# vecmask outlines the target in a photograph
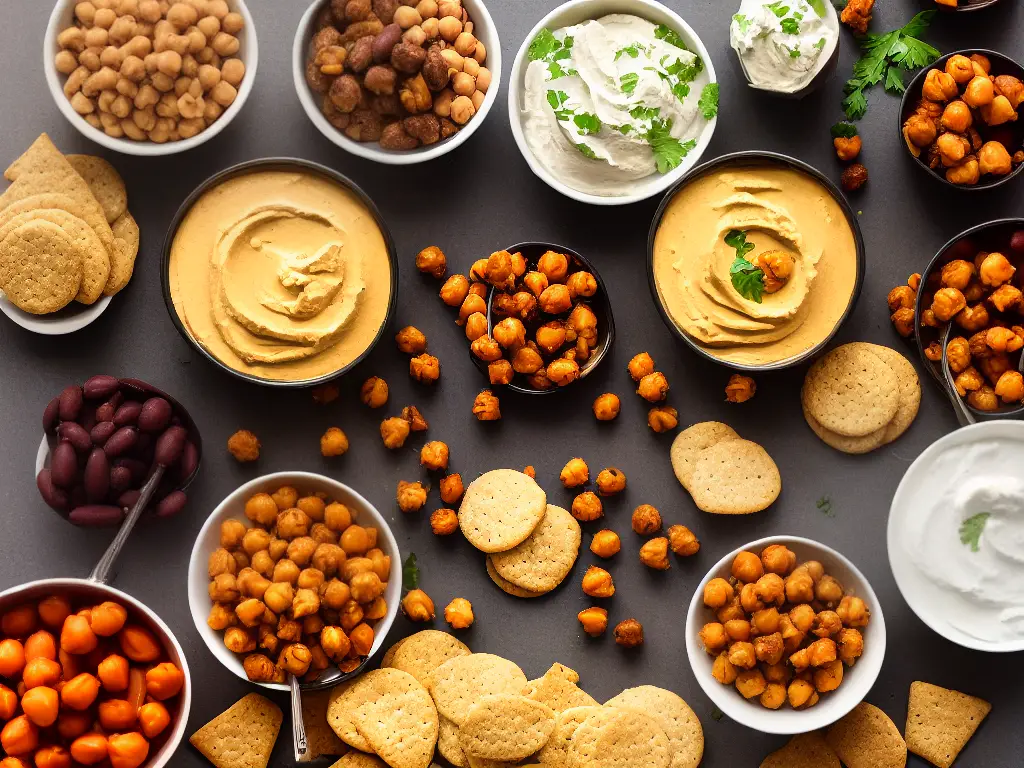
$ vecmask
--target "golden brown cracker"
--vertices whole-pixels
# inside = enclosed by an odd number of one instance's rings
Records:
[[[393,655],[388,666],[407,672],[424,684],[430,672],[448,660],[457,656],[469,655],[471,651],[467,646],[449,633],[436,630],[424,630],[405,639]]]
[[[768,755],[760,764],[760,768],[842,768],[839,759],[819,732],[794,735],[786,745]]]
[[[854,455],[864,454],[873,451],[886,443],[886,437],[889,425],[867,435],[859,437],[851,437],[840,435],[825,428],[812,416],[804,404],[803,413],[807,424],[817,436],[821,440],[831,447],[841,452]]]
[[[302,694],[302,716],[307,739],[307,751],[303,759],[313,760],[321,756],[334,756],[345,755],[349,749],[334,732],[327,722],[327,710],[330,698],[330,690],[308,692]]]
[[[911,683],[905,736],[907,748],[939,768],[950,768],[991,710],[991,704],[982,699],[920,681]]]
[[[896,414],[885,428],[885,444],[891,443],[902,435],[914,421],[919,410],[921,399],[921,390],[920,381],[915,367],[906,357],[896,350],[885,346],[868,343],[857,343],[881,358],[893,371],[899,383],[899,403]]]
[[[191,736],[190,743],[217,768],[267,768],[283,720],[283,714],[277,705],[256,693],[247,695],[202,727]]]
[[[807,373],[801,395],[805,407],[823,427],[838,434],[853,437],[862,437],[883,428],[896,416],[899,403],[899,383],[895,373],[881,358],[861,347],[848,343],[832,350],[813,364]]]
[[[524,759],[537,751],[547,743],[555,724],[555,713],[546,705],[523,696],[512,694],[489,694],[481,697],[470,709],[465,721],[459,728],[460,743],[466,755],[493,760],[514,761]]]
[[[571,739],[568,752],[568,764],[574,768],[631,768],[638,765],[647,768],[670,768],[670,751],[668,737],[655,719],[643,712],[631,709],[603,708],[601,712],[596,713],[579,725]]]
[[[439,753],[450,763],[457,768],[465,768],[469,765],[468,760],[461,746],[459,735],[459,727],[445,717],[439,715],[439,731],[437,748]]]
[[[907,747],[902,736],[893,722],[882,710],[866,702],[861,702],[849,713],[828,728],[825,738],[828,744],[847,768],[905,768],[907,759]]]
[[[361,752],[350,752],[338,760],[328,768],[388,768],[387,764],[375,755],[368,754]]]
[[[102,157],[77,154],[71,154],[65,156],[71,166],[83,178],[102,209],[109,224],[113,224],[127,209],[127,192],[123,179],[114,167]]]
[[[681,485],[688,490],[699,453],[720,441],[740,437],[729,425],[719,422],[710,421],[697,423],[680,432],[673,441],[670,451],[670,459],[673,471]]]
[[[529,681],[523,689],[522,695],[546,705],[557,714],[568,709],[589,706],[595,706],[599,703],[588,694],[564,676],[560,671],[553,668],[540,678]]]
[[[393,669],[379,670],[372,683],[377,697],[354,708],[350,713],[356,730],[366,741],[374,752],[393,768],[429,768],[438,738],[438,712],[427,689],[408,673]]]
[[[518,694],[527,682],[525,675],[515,663],[495,655],[482,653],[475,653],[468,656],[460,656],[450,659],[430,673],[427,686],[440,714],[446,717],[459,726],[464,723],[472,706],[484,695],[505,693]]]
[[[382,658],[380,666],[382,668],[390,667],[394,657],[400,647],[409,638],[402,638],[396,642],[387,650]]]
[[[115,294],[124,288],[131,279],[139,250],[140,242],[140,231],[136,221],[130,212],[127,211],[112,224],[112,230],[115,236],[114,246],[111,251],[111,272],[105,291],[107,295]]]
[[[706,512],[717,514],[748,514],[763,510],[774,502],[781,491],[781,476],[775,463],[763,447],[751,441],[740,439],[730,439],[716,443],[700,453],[690,481],[691,485],[690,492],[698,508]]]
[[[356,728],[353,714],[356,708],[374,700],[378,695],[373,686],[373,671],[354,679],[343,683],[331,690],[327,713],[328,724],[340,739],[353,748],[366,752],[372,751],[369,744],[363,736],[359,734]]]
[[[9,229],[0,242],[0,289],[15,306],[30,314],[48,314],[66,306],[76,297],[81,284],[83,265],[83,253],[57,225],[43,220],[32,220]]]
[[[498,587],[511,596],[522,598],[531,598],[538,597],[547,593],[543,592],[531,592],[509,582],[499,575],[495,569],[490,554],[486,558],[486,570],[488,575],[491,579]]]
[[[525,541],[509,550],[490,555],[490,560],[498,574],[511,583],[532,592],[544,592],[553,590],[566,578],[576,561],[581,543],[581,529],[579,524],[566,509],[553,505],[547,505],[546,511],[539,525]]]
[[[695,768],[700,764],[704,750],[704,737],[701,724],[697,716],[685,701],[673,692],[650,685],[644,685],[626,690],[604,703],[606,707],[621,707],[637,709],[646,713],[655,719],[668,737],[671,755],[670,768]]]
[[[546,511],[546,495],[534,479],[523,473],[508,469],[498,469],[485,473],[472,482],[466,490],[459,511],[460,528],[468,541],[479,550],[488,553],[504,552],[520,544],[530,536],[540,523]]]
[[[555,727],[547,743],[537,754],[536,759],[539,764],[556,768],[565,768],[568,764],[568,755],[573,736],[580,725],[593,715],[603,711],[599,705],[570,708],[557,715]]]

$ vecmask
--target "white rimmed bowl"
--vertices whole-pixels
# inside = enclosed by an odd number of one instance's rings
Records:
[[[765,733],[782,734],[805,733],[825,727],[844,716],[866,697],[878,676],[885,656],[886,632],[882,608],[868,581],[852,562],[832,548],[809,539],[792,536],[775,536],[754,541],[729,553],[714,566],[696,588],[688,610],[686,625],[686,647],[691,667],[698,682],[709,697],[722,712],[740,724]],[[715,657],[705,651],[699,638],[699,632],[705,623],[716,621],[715,613],[703,605],[703,590],[711,579],[718,577],[729,579],[733,560],[740,551],[749,551],[759,555],[763,549],[773,544],[783,544],[796,553],[798,563],[813,560],[821,562],[826,572],[841,583],[845,592],[863,598],[871,614],[869,625],[861,629],[864,636],[864,653],[852,667],[845,667],[843,681],[837,690],[822,695],[818,704],[806,710],[794,710],[786,704],[778,710],[770,710],[761,705],[757,699],[745,700],[734,687],[721,684],[712,677],[711,671]]]
[[[890,565],[897,585],[903,597],[915,614],[931,629],[951,642],[971,649],[989,652],[1009,652],[1024,651],[1024,637],[1010,640],[991,641],[969,633],[949,619],[955,616],[961,625],[970,624],[978,605],[964,598],[959,599],[927,577],[915,564],[903,544],[905,536],[904,524],[922,509],[915,497],[929,482],[935,459],[946,450],[993,438],[1009,438],[1024,442],[1024,422],[1013,420],[983,422],[959,429],[939,439],[922,452],[907,470],[896,491],[890,510],[887,529],[887,546]]]
[[[373,657],[382,646],[399,610],[402,585],[402,562],[397,543],[386,520],[372,504],[351,488],[326,476],[300,471],[285,471],[262,476],[242,485],[226,497],[213,511],[199,532],[191,554],[188,576],[188,597],[190,609],[197,630],[212,654],[230,671],[241,679],[248,681],[240,656],[228,650],[223,641],[223,633],[210,629],[207,620],[212,604],[208,592],[208,556],[219,547],[220,527],[225,520],[235,518],[250,526],[244,514],[245,501],[255,493],[264,492],[272,493],[282,486],[291,485],[302,494],[323,492],[331,499],[345,504],[353,514],[353,522],[378,528],[377,546],[391,558],[391,570],[384,596],[388,606],[388,614],[373,625],[374,641],[368,659]],[[265,688],[288,691],[290,686],[274,683],[255,683]]]
[[[326,138],[342,149],[363,158],[390,165],[404,165],[424,162],[451,152],[471,137],[487,117],[497,97],[501,83],[501,49],[496,27],[482,0],[463,0],[463,5],[474,25],[473,35],[483,42],[486,49],[485,65],[492,74],[492,80],[481,108],[455,135],[431,145],[409,150],[390,150],[382,148],[377,142],[358,142],[351,139],[328,122],[321,109],[322,96],[314,92],[306,82],[305,69],[309,48],[316,26],[317,16],[328,0],[319,0],[312,3],[300,20],[292,47],[292,63],[294,86],[300,102],[309,119]]]
[[[124,154],[148,157],[172,155],[190,150],[214,138],[238,115],[250,95],[256,75],[258,60],[258,43],[254,20],[244,0],[228,0],[229,8],[243,15],[245,26],[239,35],[240,47],[237,57],[245,64],[245,75],[239,87],[236,99],[210,127],[193,137],[163,144],[112,137],[91,125],[73,109],[63,90],[67,76],[58,73],[53,59],[60,49],[56,40],[61,31],[72,25],[76,0],[58,0],[50,16],[43,42],[43,63],[46,82],[58,108],[73,126],[85,137],[109,149]]]
[[[696,166],[711,140],[717,123],[717,116],[706,122],[697,138],[697,145],[687,155],[678,167],[665,174],[656,173],[631,183],[636,189],[628,194],[612,196],[597,195],[578,190],[557,179],[534,155],[528,144],[523,127],[522,109],[526,70],[529,62],[527,52],[531,42],[542,29],[558,29],[614,13],[630,14],[644,18],[656,24],[665,24],[680,34],[689,49],[702,58],[705,70],[696,82],[718,82],[709,52],[695,32],[681,17],[666,6],[654,0],[571,0],[561,5],[541,19],[524,40],[514,60],[509,77],[508,111],[513,136],[520,151],[533,173],[561,194],[584,203],[609,206],[624,205],[641,201],[660,194],[677,182],[692,168]]]
[[[54,336],[70,334],[92,324],[109,306],[112,297],[104,295],[91,305],[85,305],[73,301],[68,306],[57,312],[41,315],[37,315],[26,312],[16,306],[0,291],[0,311],[20,327],[37,334]]]

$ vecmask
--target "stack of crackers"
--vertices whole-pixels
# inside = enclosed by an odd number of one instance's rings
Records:
[[[916,418],[921,400],[921,387],[915,367],[901,354],[890,348],[869,343],[855,342],[835,348],[817,361],[807,372],[801,394],[804,415],[810,427],[823,442],[841,452],[859,454],[870,452],[899,438]]]
[[[566,509],[547,503],[545,492],[534,479],[519,471],[508,469],[499,469],[485,473],[471,483],[466,490],[459,511],[460,528],[468,541],[475,547],[486,554],[487,575],[505,592],[516,597],[531,598],[550,592],[560,585],[572,570],[578,555],[582,537],[580,525]]]
[[[44,133],[4,173],[12,183],[0,197],[0,289],[14,305],[26,312],[39,315],[55,312],[75,301],[86,305],[119,292],[130,281],[139,247],[139,228],[127,208],[125,184],[114,168],[102,158],[83,155],[62,155]]]
[[[728,425],[714,421],[697,423],[679,433],[674,440],[670,450],[670,459],[674,473],[680,483],[690,494],[699,509],[714,514],[748,514],[761,511],[771,505],[781,493],[781,476],[777,466],[765,449],[755,442],[743,439]]]

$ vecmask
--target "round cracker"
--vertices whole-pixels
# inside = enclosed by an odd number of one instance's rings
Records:
[[[108,222],[112,224],[127,210],[127,192],[123,179],[113,166],[105,158],[89,155],[71,154],[65,156],[73,168],[85,181],[90,191],[99,203]]]
[[[870,452],[878,448],[884,444],[888,428],[887,426],[861,437],[851,437],[840,435],[825,428],[810,414],[805,404],[803,412],[806,422],[818,437],[829,446],[839,451],[849,454],[858,455]]]
[[[508,469],[500,469],[487,472],[472,482],[466,490],[459,511],[459,521],[462,532],[469,542],[479,550],[489,553],[503,552],[520,544],[530,536],[542,520],[546,511],[546,495],[534,479],[521,472]]]
[[[408,673],[393,668],[365,673],[373,676],[371,685],[377,695],[374,699],[354,708],[350,713],[357,731],[366,741],[374,752],[393,768],[428,768],[434,754],[438,736],[438,713],[431,697],[426,688]]]
[[[670,768],[669,738],[654,718],[642,711],[630,709],[602,708],[601,712],[592,715],[577,728],[569,746],[567,763],[570,768],[634,768],[639,765],[648,768]]]
[[[544,592],[554,590],[568,575],[576,561],[581,543],[581,529],[577,520],[565,509],[554,505],[547,505],[545,514],[537,528],[524,542],[509,550],[489,555],[495,571],[507,581],[531,592]]]
[[[676,477],[682,486],[688,490],[698,455],[703,450],[725,439],[739,438],[739,436],[729,425],[720,422],[710,421],[697,423],[680,432],[673,441],[670,451],[670,461]]]
[[[785,746],[768,755],[761,764],[759,768],[841,768],[840,761],[822,736],[817,732],[795,735]]]
[[[674,693],[654,686],[646,685],[625,690],[605,703],[605,707],[622,707],[640,710],[647,713],[657,721],[668,737],[671,755],[670,768],[695,768],[700,764],[704,749],[704,737],[702,727],[697,716],[684,700]]]
[[[700,453],[691,480],[690,492],[696,505],[703,511],[716,514],[747,514],[761,511],[773,503],[781,491],[781,477],[777,466],[765,449],[757,443],[742,439],[733,439],[719,442]]]
[[[111,271],[105,290],[106,295],[114,295],[125,287],[132,277],[140,243],[140,232],[138,224],[130,212],[125,211],[111,226],[115,238],[111,256]]]
[[[907,749],[906,744],[898,728],[883,710],[866,702],[861,702],[845,716],[828,728],[825,738],[829,746],[847,768],[904,768],[907,760]]]
[[[0,288],[15,306],[30,314],[45,314],[57,311],[71,302],[79,291],[82,275],[83,254],[57,224],[42,220],[31,220],[10,228],[0,242]]]
[[[515,663],[492,654],[476,653],[466,656],[460,656],[450,659],[430,673],[427,686],[440,714],[460,727],[465,721],[471,708],[484,695],[505,693],[518,694],[527,682],[526,676]]]
[[[354,711],[357,707],[374,700],[377,694],[373,686],[373,674],[369,672],[353,680],[342,683],[331,691],[327,712],[327,720],[329,725],[339,738],[351,747],[364,752],[372,752],[371,747],[364,737],[357,732],[353,715]]]
[[[486,558],[486,570],[488,575],[495,584],[503,591],[511,596],[525,599],[539,597],[547,592],[531,592],[509,582],[499,575],[495,569],[490,554]]]
[[[568,709],[598,705],[597,701],[558,671],[552,668],[539,679],[529,681],[522,691],[522,695],[546,705],[557,714]]]
[[[865,436],[886,426],[896,414],[899,403],[899,382],[893,370],[878,356],[857,345],[848,344],[836,348],[814,363],[808,371],[801,394],[805,406],[822,426],[838,434],[854,437]]]
[[[863,342],[858,344],[879,357],[893,370],[899,383],[899,402],[897,413],[885,428],[884,444],[891,443],[900,437],[915,420],[919,410],[921,399],[921,386],[917,372],[913,364],[897,350],[885,346]]]
[[[580,725],[593,715],[603,711],[599,705],[570,708],[557,715],[555,727],[547,743],[536,755],[537,763],[541,765],[550,765],[559,768],[564,768],[568,763],[568,753],[574,735]]]
[[[388,768],[386,763],[377,756],[360,752],[349,752],[329,767],[332,768]]]
[[[466,754],[492,760],[522,760],[534,753],[546,744],[554,728],[555,722],[555,713],[544,704],[517,694],[492,694],[481,697],[471,709],[459,730],[461,747]]]
[[[467,646],[449,633],[436,630],[424,630],[405,639],[397,649],[391,658],[388,666],[411,674],[415,679],[424,684],[430,672],[451,658],[470,655],[471,651]]]
[[[439,716],[439,731],[437,748],[442,757],[457,768],[467,768],[469,764],[467,757],[462,748],[459,737],[459,728],[451,721],[443,716]]]
[[[392,667],[391,663],[397,651],[408,638],[402,638],[393,644],[385,653],[381,660],[380,667],[385,668]]]

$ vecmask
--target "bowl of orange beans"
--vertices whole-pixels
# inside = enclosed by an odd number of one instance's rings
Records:
[[[694,593],[687,616],[686,638],[689,662],[702,688],[722,712],[741,724],[766,733],[791,734],[813,731],[835,722],[863,700],[876,680],[884,658],[886,634],[881,607],[867,579],[847,558],[825,545],[800,537],[780,536],[757,540],[726,555],[711,569]]]
[[[198,535],[189,567],[189,602],[195,625],[211,652],[235,675],[265,687],[286,690],[289,673],[300,679],[304,689],[316,689],[323,672],[337,668],[345,676],[355,676],[381,646],[397,613],[401,597],[401,560],[397,544],[383,516],[368,501],[346,485],[315,473],[283,472],[260,477],[238,488],[214,510]]]
[[[145,606],[117,590],[87,579],[48,579],[0,592],[0,749],[0,768],[66,768],[96,765],[113,768],[157,768],[168,764],[184,733],[191,699],[189,675],[182,649],[165,624]]]

